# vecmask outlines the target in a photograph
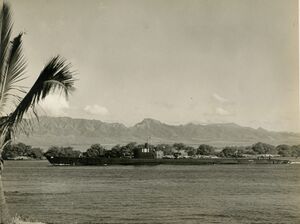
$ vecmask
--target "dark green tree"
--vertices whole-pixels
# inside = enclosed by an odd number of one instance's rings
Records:
[[[5,146],[2,152],[2,155],[3,159],[12,159],[19,156],[27,156],[28,153],[32,146],[26,145],[23,143],[19,143],[17,144],[9,144]]]
[[[278,145],[276,148],[277,151],[279,155],[284,156],[282,157],[287,157],[294,156],[294,151],[291,146],[283,144],[282,145]]]
[[[229,146],[225,147],[221,152],[220,155],[226,157],[241,157],[241,152],[240,152],[238,147],[234,146]]]
[[[129,158],[133,157],[134,153],[138,146],[136,142],[131,142],[126,145],[121,147],[121,157],[125,157]]]
[[[43,152],[41,148],[31,148],[29,152],[28,151],[28,156],[34,159],[42,159],[43,157]]]
[[[193,147],[188,147],[187,146],[186,151],[189,157],[190,156],[195,156],[197,153],[197,149],[196,149]]]
[[[155,148],[156,151],[163,151],[164,155],[173,155],[173,154],[175,150],[171,145],[167,144],[158,144]]]
[[[24,156],[29,157],[35,159],[41,159],[43,158],[43,154],[42,149],[38,148],[33,148],[30,146],[23,143],[19,143],[15,144],[9,144],[4,147],[2,154],[3,159],[13,159],[19,156]]]
[[[78,158],[81,154],[81,152],[77,150],[73,150],[73,148],[71,147],[61,147],[53,146],[49,148],[44,154],[45,157],[63,157],[74,158]]]
[[[300,145],[293,145],[292,148],[293,156],[295,157],[299,157],[300,155]]]
[[[202,144],[198,147],[197,152],[197,154],[200,155],[213,155],[215,154],[215,150],[214,147],[206,144]]]
[[[104,147],[99,144],[94,144],[88,149],[87,150],[87,151],[83,153],[83,156],[91,158],[95,158],[104,157],[105,155],[105,151],[106,151]]]
[[[174,149],[179,151],[180,150],[185,150],[185,149],[187,146],[185,144],[181,143],[174,143],[173,146]]]
[[[106,153],[106,157],[119,158],[123,157],[122,156],[122,152],[121,147],[118,143],[118,145],[115,145],[114,148],[113,146],[111,150],[107,150]]]
[[[259,142],[255,144],[251,147],[254,152],[258,154],[277,154],[277,150],[276,150],[275,146],[268,144],[260,142]]]

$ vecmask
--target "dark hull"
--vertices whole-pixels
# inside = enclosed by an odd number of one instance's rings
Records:
[[[195,165],[230,164],[288,164],[289,162],[288,160],[264,159],[241,159],[229,158],[211,159],[207,158],[203,159],[142,159],[120,158],[77,158],[55,157],[47,157],[48,161],[53,165],[63,165],[80,166],[84,166],[88,165],[93,166],[118,165]]]

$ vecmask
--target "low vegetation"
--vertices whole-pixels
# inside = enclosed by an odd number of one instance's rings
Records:
[[[42,159],[43,157],[43,152],[41,148],[38,148],[32,147],[23,143],[19,143],[15,144],[12,144],[8,145],[3,149],[2,154],[2,158],[5,159]]]
[[[294,145],[292,146],[283,144],[276,146],[260,142],[257,143],[250,146],[227,146],[223,148],[216,148],[210,145],[202,144],[197,147],[193,147],[182,143],[150,145],[144,144],[139,144],[132,142],[125,145],[114,145],[111,149],[107,149],[103,146],[99,144],[92,144],[87,150],[83,152],[75,150],[71,147],[65,147],[51,146],[44,154],[41,148],[32,147],[23,143],[12,144],[5,147],[2,153],[2,157],[5,159],[43,159],[44,157],[63,157],[76,158],[80,157],[95,158],[103,157],[112,158],[133,158],[136,152],[147,147],[151,152],[160,152],[160,155],[164,158],[206,158],[211,157],[232,158],[255,157],[272,157],[276,156],[287,157],[296,157],[300,156],[300,145]]]
[[[81,152],[73,149],[72,147],[62,147],[52,146],[54,147],[50,147],[48,151],[45,153],[44,154],[45,157],[63,157],[75,157],[75,158],[80,156]]]
[[[259,142],[250,146],[229,146],[219,149],[207,144],[202,144],[195,148],[182,143],[150,145],[146,144],[139,144],[132,142],[125,145],[114,145],[111,149],[107,149],[99,144],[92,145],[84,152],[76,151],[69,147],[52,147],[44,154],[45,156],[62,157],[78,157],[97,158],[101,157],[114,158],[133,158],[136,152],[147,147],[152,152],[160,152],[162,158],[205,158],[214,157],[231,158],[254,157],[272,157],[276,156],[289,157],[296,157],[300,156],[300,145],[288,146],[290,145],[281,145],[275,146],[265,143]]]

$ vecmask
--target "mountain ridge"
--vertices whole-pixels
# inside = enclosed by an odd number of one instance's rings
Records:
[[[71,146],[75,148],[84,150],[92,144],[98,143],[109,146],[116,144],[125,144],[133,141],[140,143],[146,142],[149,136],[151,138],[150,143],[154,144],[163,143],[171,143],[180,142],[191,145],[206,144],[210,144],[219,147],[229,145],[249,145],[260,141],[275,145],[280,144],[300,144],[300,134],[289,132],[278,132],[270,131],[260,128],[257,129],[249,127],[244,127],[234,123],[204,124],[196,124],[192,123],[177,125],[172,125],[150,118],[146,118],[140,122],[132,126],[128,127],[121,123],[109,123],[98,120],[91,120],[79,118],[61,117],[40,117],[39,122],[34,122],[33,127],[33,132],[28,136],[21,134],[17,135],[16,140],[37,147],[47,148],[53,145],[67,146]]]

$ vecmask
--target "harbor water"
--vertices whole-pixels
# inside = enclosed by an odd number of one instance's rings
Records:
[[[237,165],[173,166],[169,165],[149,166],[100,166],[56,167],[52,166],[46,161],[7,161],[3,179],[6,198],[11,214],[46,223],[59,223],[63,224],[74,223],[170,223],[178,224],[187,223],[220,223],[224,224],[257,223],[287,224],[300,223],[300,164],[258,165],[252,164]]]

